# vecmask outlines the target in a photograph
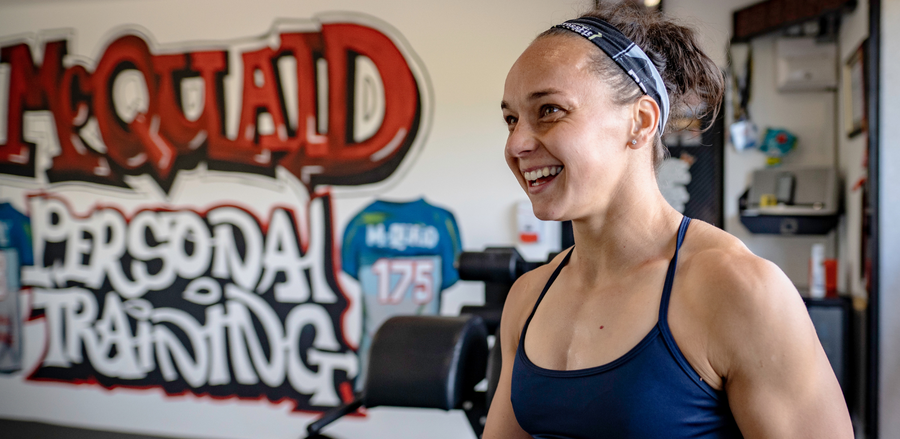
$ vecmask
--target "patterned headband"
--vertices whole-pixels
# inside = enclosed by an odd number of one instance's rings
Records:
[[[659,133],[661,136],[666,125],[670,107],[667,90],[659,72],[644,51],[612,25],[598,18],[587,16],[567,21],[553,27],[568,30],[583,36],[603,51],[632,78],[645,94],[654,99],[659,105],[661,112],[661,117],[659,123]]]

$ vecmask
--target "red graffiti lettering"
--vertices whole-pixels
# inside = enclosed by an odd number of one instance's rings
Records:
[[[204,137],[203,132],[205,127],[202,115],[193,120],[186,117],[179,99],[182,92],[180,89],[181,81],[188,73],[188,58],[185,54],[154,55],[153,65],[158,83],[157,105],[160,122],[159,133],[173,145],[178,156],[188,155],[202,144]]]
[[[73,179],[82,179],[96,181],[101,183],[121,185],[121,176],[112,170],[107,159],[102,155],[89,148],[81,133],[88,125],[90,110],[92,89],[91,76],[83,66],[75,66],[66,70],[60,83],[58,96],[53,111],[60,149],[60,154],[54,157],[48,175],[49,181],[63,181]]]
[[[8,104],[5,143],[0,144],[0,173],[35,176],[35,146],[24,139],[24,113],[48,109],[55,119],[59,148],[47,173],[52,182],[77,180],[122,186],[122,175],[149,174],[167,191],[179,170],[192,168],[204,160],[211,169],[274,175],[276,166],[281,166],[311,188],[319,184],[355,185],[379,182],[394,172],[413,145],[422,117],[422,78],[417,78],[402,50],[381,31],[354,23],[322,24],[320,32],[281,33],[279,44],[230,54],[228,50],[208,51],[161,51],[149,45],[144,37],[135,34],[119,36],[108,44],[93,69],[84,65],[62,66],[68,41],[46,42],[42,61],[36,65],[29,46],[23,43],[0,48],[0,61],[9,66],[9,87],[6,91]],[[355,126],[361,110],[379,114],[365,127]],[[379,94],[358,86],[379,81]],[[366,94],[367,104],[376,110],[359,108],[358,95]],[[362,73],[356,70],[360,60],[373,67]]]
[[[6,143],[0,146],[0,171],[16,175],[34,176],[34,145],[24,140],[24,112],[28,111],[49,109],[49,103],[52,98],[57,96],[56,85],[62,73],[62,59],[66,53],[66,43],[61,41],[53,41],[45,44],[43,62],[39,68],[34,65],[29,47],[25,44],[18,44],[0,49],[0,62],[9,64],[13,67],[10,71],[8,95]]]
[[[282,165],[296,175],[303,175],[303,167],[317,167],[321,171],[316,177],[327,183],[353,180],[358,184],[370,183],[384,178],[392,173],[399,163],[391,163],[391,159],[399,153],[401,157],[409,147],[417,129],[420,109],[419,104],[419,92],[415,80],[402,55],[386,36],[372,29],[353,24],[332,24],[323,26],[322,33],[325,44],[325,57],[328,62],[328,84],[333,85],[350,84],[351,59],[360,55],[368,57],[379,70],[385,89],[384,119],[378,131],[368,139],[357,143],[348,135],[352,130],[352,114],[347,105],[353,92],[352,86],[329,86],[328,143],[325,154],[305,154],[301,151],[285,158]]]

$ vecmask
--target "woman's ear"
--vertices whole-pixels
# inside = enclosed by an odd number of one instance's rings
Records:
[[[660,110],[658,105],[655,100],[646,95],[642,95],[633,107],[633,118],[632,137],[638,141],[630,145],[634,148],[638,148],[654,139],[658,127],[660,115]]]

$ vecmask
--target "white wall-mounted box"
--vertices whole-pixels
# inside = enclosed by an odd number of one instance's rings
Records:
[[[777,73],[776,77],[778,90],[782,92],[834,90],[837,86],[837,45],[832,42],[817,42],[813,37],[805,37],[801,38],[781,38],[776,41]]]

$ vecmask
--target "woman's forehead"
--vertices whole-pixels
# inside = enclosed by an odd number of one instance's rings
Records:
[[[513,98],[517,95],[529,95],[537,89],[553,88],[562,89],[577,87],[586,85],[584,81],[593,82],[598,78],[593,74],[591,50],[596,50],[587,42],[582,43],[579,39],[561,36],[546,36],[534,41],[523,53],[515,63],[508,74],[504,94],[504,99]]]

